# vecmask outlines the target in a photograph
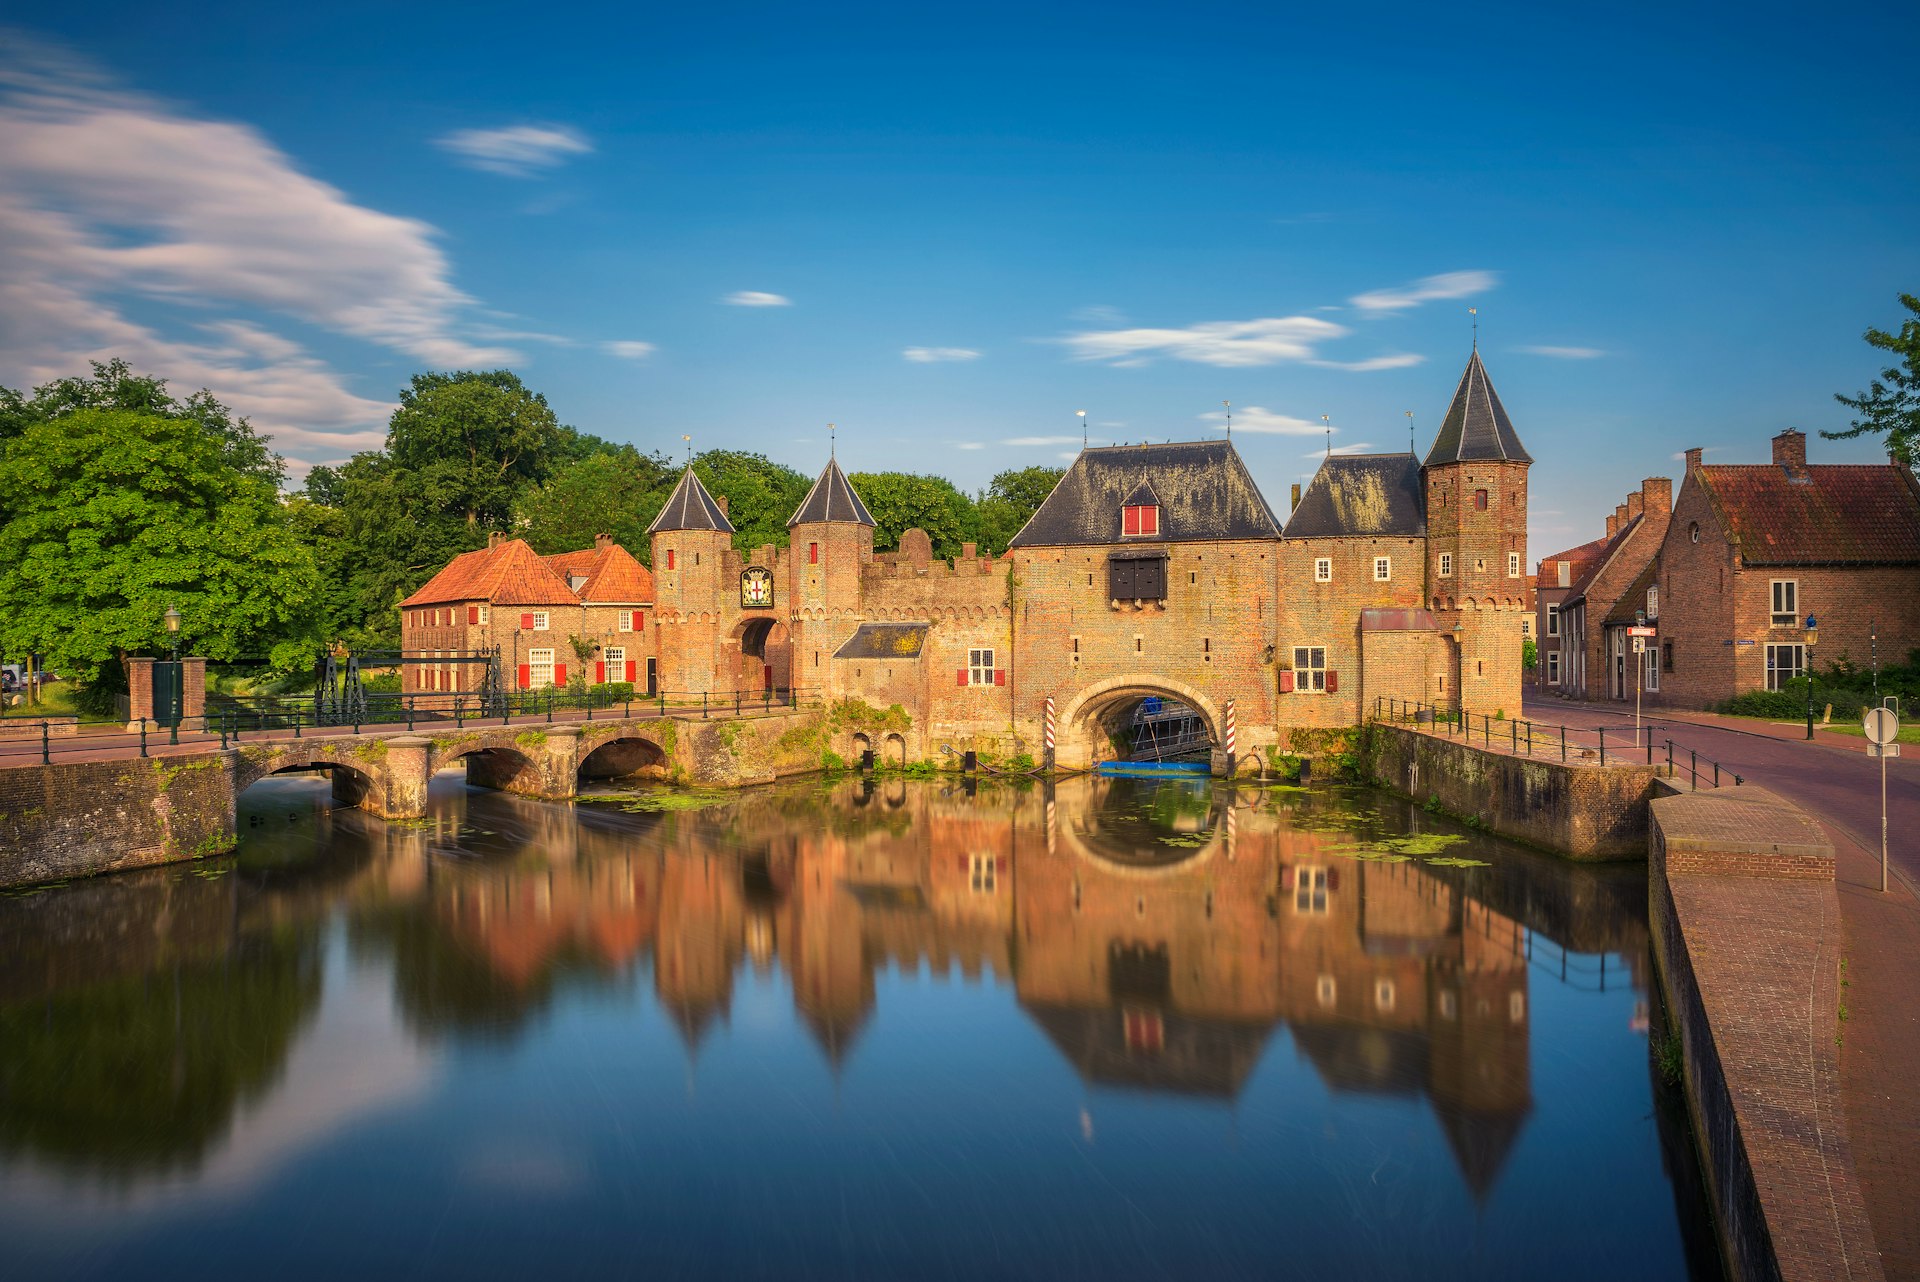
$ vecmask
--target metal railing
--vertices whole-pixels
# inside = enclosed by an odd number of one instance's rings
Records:
[[[1661,727],[1648,725],[1635,729],[1609,728],[1545,724],[1522,718],[1507,719],[1462,711],[1458,706],[1388,698],[1375,698],[1374,720],[1431,727],[1430,732],[1473,743],[1510,755],[1554,759],[1567,763],[1610,765],[1640,764],[1664,769],[1666,778],[1677,779],[1683,771],[1696,791],[1707,778],[1716,789],[1728,778],[1736,786],[1744,782],[1743,777],[1659,734]]]

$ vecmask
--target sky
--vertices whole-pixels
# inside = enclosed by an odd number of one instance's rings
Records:
[[[1303,5],[525,5],[104,3],[0,8],[0,383],[25,388],[117,355],[187,391],[204,385],[270,433],[295,474],[379,445],[398,390],[418,370],[512,367],[572,426],[649,450],[752,449],[811,474],[823,464],[832,422],[843,466],[941,473],[971,491],[1005,468],[1065,462],[1085,431],[1095,443],[1217,437],[1231,401],[1234,441],[1278,510],[1328,448],[1380,452],[1430,444],[1474,340],[1532,456],[1532,556],[1586,541],[1644,475],[1679,476],[1681,450],[1702,445],[1712,462],[1765,461],[1775,431],[1845,427],[1834,393],[1861,390],[1882,366],[1861,331],[1899,324],[1898,293],[1920,291],[1920,124],[1907,99],[1920,7]],[[1876,443],[1815,440],[1812,461],[1881,461]]]

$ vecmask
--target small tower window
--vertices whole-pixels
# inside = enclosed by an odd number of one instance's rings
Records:
[[[1485,489],[1476,489],[1474,496],[1474,505],[1477,510],[1486,510],[1488,507],[1488,491]]]
[[[1159,508],[1155,505],[1128,505],[1123,508],[1123,536],[1150,536],[1159,534]]]
[[[670,571],[674,570],[676,565],[676,555],[674,549],[668,549],[666,553],[666,568]]]
[[[809,542],[809,564],[818,564],[819,560],[819,544],[816,542]]]
[[[1391,560],[1387,557],[1376,557],[1373,561],[1373,576],[1376,581],[1391,581]]]
[[[1451,577],[1453,573],[1453,553],[1442,553],[1439,557],[1439,567],[1438,572],[1440,577]]]

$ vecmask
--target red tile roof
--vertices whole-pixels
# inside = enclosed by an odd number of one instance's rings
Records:
[[[651,604],[654,600],[654,581],[650,571],[620,545],[610,544],[604,548],[592,548],[543,558],[547,565],[562,581],[571,584],[572,576],[582,577],[586,580],[577,593],[579,599],[586,603]]]
[[[1565,601],[1568,606],[1583,599],[1595,578],[1625,543],[1633,531],[1637,529],[1645,518],[1644,513],[1634,517],[1619,528],[1611,538],[1602,541],[1600,554],[1583,564],[1578,565]],[[1655,548],[1647,553],[1651,557],[1657,555],[1659,549]]]
[[[403,608],[419,605],[485,601],[497,605],[535,605],[574,604],[578,599],[525,542],[517,539],[460,555],[400,604]]]
[[[1590,563],[1602,557],[1608,545],[1608,539],[1604,536],[1579,546],[1541,559],[1540,568],[1536,574],[1536,588],[1558,590],[1560,586],[1557,562],[1564,561],[1572,563],[1569,573],[1569,585],[1584,574]]]
[[[1720,519],[1722,528],[1748,565],[1870,564],[1920,564],[1920,487],[1909,470],[1893,465],[1812,465],[1791,474],[1782,465],[1707,465],[1694,469]]]

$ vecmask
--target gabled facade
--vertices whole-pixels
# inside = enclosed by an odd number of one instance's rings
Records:
[[[1649,478],[1607,517],[1605,544],[1568,589],[1558,612],[1562,656],[1562,681],[1557,691],[1571,698],[1629,700],[1634,698],[1636,678],[1633,663],[1651,664],[1653,658],[1634,659],[1627,628],[1636,621],[1634,588],[1658,556],[1672,517],[1670,478]],[[1626,602],[1624,621],[1615,612]]]

